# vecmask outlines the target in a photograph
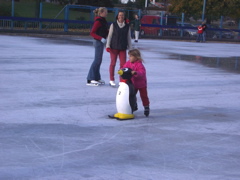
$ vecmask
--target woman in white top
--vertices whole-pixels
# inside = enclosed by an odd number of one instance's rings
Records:
[[[118,57],[119,55],[120,63],[120,70],[126,62],[127,55],[126,50],[132,48],[131,37],[131,32],[129,24],[125,22],[125,16],[124,12],[120,11],[117,16],[116,19],[117,21],[111,24],[107,40],[106,49],[110,54],[110,58],[111,60],[109,69],[110,77],[110,85],[112,86],[116,86],[114,74],[116,63]]]

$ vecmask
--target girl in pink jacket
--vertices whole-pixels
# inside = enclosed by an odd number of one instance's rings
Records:
[[[149,104],[150,104],[147,91],[147,85],[146,70],[143,64],[143,59],[141,58],[141,54],[139,50],[137,49],[131,49],[133,50],[129,50],[128,54],[129,56],[129,60],[124,64],[123,68],[131,68],[133,76],[131,80],[132,80],[133,86],[134,84],[136,95],[139,90],[143,106],[144,106],[144,112],[145,116],[148,116],[150,111]],[[137,103],[136,104],[134,111],[138,110]]]

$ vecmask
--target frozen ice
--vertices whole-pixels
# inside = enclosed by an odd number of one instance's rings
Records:
[[[237,69],[239,69],[240,45],[236,43],[221,43],[211,42],[203,43],[176,41],[141,39],[133,45],[141,50],[147,72],[149,97],[151,110],[149,118],[144,116],[140,98],[138,94],[138,111],[134,112],[136,119],[127,121],[120,121],[109,119],[107,115],[116,113],[115,96],[118,89],[107,86],[109,75],[108,71],[110,61],[109,53],[105,52],[101,69],[102,79],[106,80],[106,85],[98,87],[86,86],[86,77],[94,56],[94,50],[91,37],[62,37],[50,38],[0,35],[0,179],[6,180],[10,179],[69,180],[79,179],[98,180],[176,180],[197,179],[236,180],[240,178],[240,109],[240,73],[232,71],[228,71],[219,67],[210,67],[199,63],[199,57],[205,58],[209,57],[225,59],[232,57],[236,59]],[[192,61],[179,60],[179,55],[188,55],[197,58]],[[116,69],[120,66],[118,61]]]

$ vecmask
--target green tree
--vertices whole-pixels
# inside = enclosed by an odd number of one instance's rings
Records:
[[[40,4],[41,0],[36,0],[35,13],[35,17],[38,18],[39,18],[39,17],[40,13],[39,15],[40,11]]]
[[[145,0],[137,0],[135,1],[136,7],[136,8],[140,9],[144,9],[145,7]]]
[[[4,4],[0,4],[0,16],[11,16],[11,6],[9,5],[7,5],[3,3]]]
[[[240,0],[206,0],[205,18],[206,18],[208,23],[209,23],[213,20],[219,19],[220,16],[225,16],[230,17],[234,19],[236,19],[240,18]],[[185,17],[188,18],[193,17],[194,19],[198,19],[202,16],[203,4],[204,0],[170,0],[171,5],[169,7],[168,11],[174,14],[179,15],[182,13],[185,13]]]

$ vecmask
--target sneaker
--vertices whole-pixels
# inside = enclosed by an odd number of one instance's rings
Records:
[[[97,81],[101,84],[105,84],[105,81],[103,80],[99,80]]]
[[[136,42],[138,42],[138,40],[133,41]]]
[[[115,81],[110,81],[109,84],[111,86],[116,86],[116,85]]]
[[[144,109],[144,114],[147,118],[149,116],[150,110],[149,106],[145,106]]]

